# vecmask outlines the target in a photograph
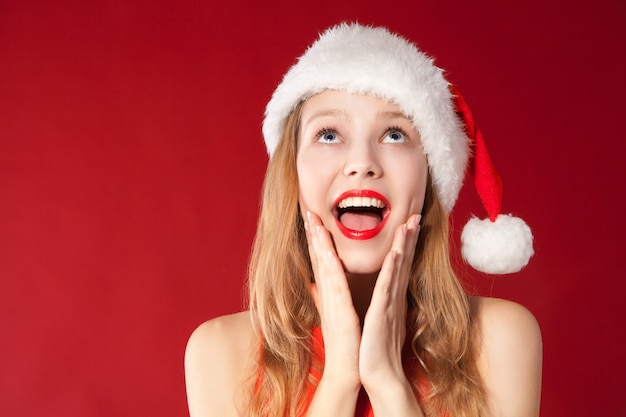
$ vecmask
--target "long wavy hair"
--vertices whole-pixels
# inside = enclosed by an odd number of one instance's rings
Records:
[[[257,367],[251,374],[249,401],[245,405],[243,415],[255,417],[294,417],[303,414],[308,393],[307,388],[318,384],[309,373],[312,363],[311,335],[313,327],[319,323],[319,316],[309,291],[313,276],[302,219],[298,205],[298,178],[296,166],[297,142],[301,109],[301,104],[292,113],[285,125],[280,141],[268,166],[263,188],[261,209],[249,267],[249,306],[253,324],[260,339]],[[422,215],[422,224],[413,262],[407,296],[409,303],[407,319],[412,352],[419,362],[419,375],[409,376],[427,417],[445,414],[456,417],[485,415],[486,403],[483,385],[476,365],[478,341],[474,332],[468,297],[458,280],[450,262],[448,218],[434,191],[429,176]]]

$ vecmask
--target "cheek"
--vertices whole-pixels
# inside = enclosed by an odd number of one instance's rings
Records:
[[[427,180],[428,170],[425,159],[423,160],[419,159],[417,162],[413,159],[405,164],[397,164],[395,175],[396,181],[394,181],[400,193],[408,196],[410,213],[420,213],[422,209],[425,196]]]
[[[302,159],[298,158],[297,163],[297,167],[299,194],[299,201],[302,213],[304,214],[307,210],[315,212],[318,210],[321,196],[322,175],[315,162],[310,159]]]

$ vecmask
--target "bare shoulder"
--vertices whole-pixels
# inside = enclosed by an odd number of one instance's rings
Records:
[[[533,315],[529,310],[517,303],[507,300],[495,298],[481,297],[471,297],[471,307],[474,320],[479,324],[483,332],[487,332],[483,336],[493,335],[494,336],[523,336],[529,342],[541,337],[538,323]]]
[[[248,311],[213,319],[201,324],[192,334],[187,344],[185,355],[185,376],[190,417],[238,416],[237,410],[238,402],[243,396],[241,391],[248,381],[251,367],[253,363],[258,343],[255,338]]]
[[[479,368],[486,388],[489,407],[492,415],[511,417],[529,417],[538,415],[541,389],[542,345],[541,333],[536,319],[528,309],[514,302],[495,298],[473,297],[471,300],[472,312],[479,334]]]

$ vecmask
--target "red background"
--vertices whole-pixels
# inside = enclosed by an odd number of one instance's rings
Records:
[[[626,5],[622,0],[501,2],[401,1],[276,1],[267,6],[253,1],[30,1],[0,1],[0,416],[170,416],[186,414],[182,360],[187,336],[203,320],[240,309],[247,261],[257,215],[259,191],[267,159],[259,130],[266,101],[287,68],[324,27],[346,20],[386,25],[419,43],[461,88],[484,132],[505,184],[504,209],[524,217],[536,233],[536,255],[527,270],[513,276],[490,278],[467,270],[466,282],[479,293],[513,299],[531,308],[542,326],[545,352],[542,416],[625,415],[626,334],[624,204],[626,150],[624,130],[626,55]],[[458,229],[472,212],[484,216],[469,183],[453,214]]]

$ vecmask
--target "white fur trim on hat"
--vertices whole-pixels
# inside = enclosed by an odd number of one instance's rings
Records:
[[[263,131],[268,153],[272,155],[278,143],[286,119],[300,102],[325,90],[338,90],[359,94],[368,94],[385,99],[396,104],[412,121],[419,132],[437,195],[448,213],[452,210],[461,188],[468,157],[468,139],[456,114],[448,82],[444,78],[442,70],[434,65],[432,59],[419,50],[414,44],[384,28],[376,28],[344,23],[327,30],[319,38],[298,60],[289,70],[276,90],[266,108]]]
[[[505,274],[517,272],[526,266],[534,252],[533,247],[533,236],[529,227],[522,219],[509,215],[499,214],[494,222],[489,219],[481,220],[475,217],[471,218],[465,226],[461,235],[462,247],[461,251],[463,257],[471,266],[480,271],[491,274]]]

